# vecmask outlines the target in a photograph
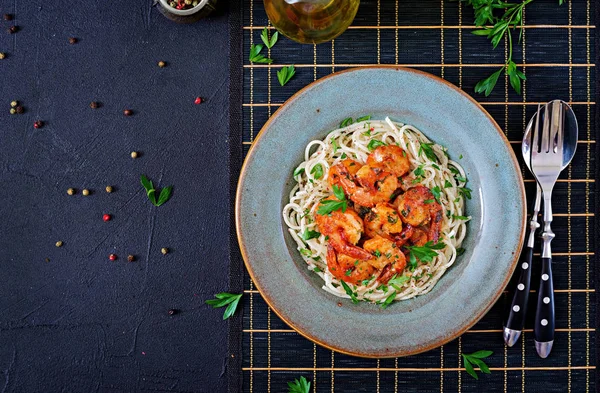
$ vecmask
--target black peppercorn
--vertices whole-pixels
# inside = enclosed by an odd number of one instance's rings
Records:
[[[179,313],[179,310],[175,309],[169,309],[168,311],[168,315],[172,316]]]
[[[11,34],[15,33],[19,30],[18,26],[14,25],[12,26],[8,29],[9,34],[10,33]]]
[[[24,108],[22,106],[18,105],[15,109],[15,110],[17,114],[21,114],[24,113]]]
[[[123,111],[123,114],[126,116],[131,116],[133,114],[132,110],[128,109],[127,109]]]
[[[127,257],[128,262],[134,262],[135,260],[135,256],[133,255],[128,255],[128,259]]]
[[[13,15],[9,14],[4,14],[4,16],[3,17],[5,21],[11,21],[13,19]]]
[[[74,37],[70,37],[69,39],[69,43],[72,44],[76,44],[78,41],[78,39]]]
[[[93,101],[93,102],[90,103],[90,108],[95,109],[99,108],[99,106],[100,106],[98,102]]]

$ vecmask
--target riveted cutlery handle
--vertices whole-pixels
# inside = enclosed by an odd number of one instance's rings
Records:
[[[523,254],[523,259],[517,267],[518,272],[520,269],[519,277],[509,296],[512,294],[510,308],[508,311],[508,317],[503,327],[513,330],[522,331],[524,326],[530,288],[531,274],[531,269],[533,254],[533,249],[529,247],[526,247]]]
[[[554,303],[552,270],[551,266],[552,258],[542,258],[542,267],[540,283],[538,294],[537,308],[536,312],[534,330],[534,339],[538,342],[549,342],[554,340],[555,322],[555,316]]]

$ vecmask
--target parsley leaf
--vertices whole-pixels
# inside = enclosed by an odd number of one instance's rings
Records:
[[[304,229],[306,230],[302,233],[301,238],[305,241],[315,238],[317,238],[321,235],[320,232],[307,229]]]
[[[227,305],[226,309],[223,316],[223,320],[225,320],[232,316],[235,312],[241,298],[243,294],[233,294],[225,292],[214,295],[215,299],[206,300],[205,303],[212,306],[214,308],[218,308],[223,307]]]
[[[293,173],[293,177],[295,177],[305,172],[305,168],[299,168],[301,167],[297,168],[296,168]]]
[[[333,138],[332,137],[331,141],[333,149],[333,153],[335,154],[339,148],[339,145],[338,145],[336,140]]]
[[[267,27],[265,27],[262,32],[261,34],[261,38],[266,47],[270,49],[274,46],[277,41],[279,36],[278,31],[275,31],[271,38],[269,40],[269,36]]]
[[[341,209],[344,213],[348,206],[346,198],[342,188],[334,184],[333,189],[334,194],[338,200],[338,201],[333,200],[329,199],[322,200],[317,213],[320,215],[325,215],[330,213]]]
[[[400,276],[395,275],[388,281],[388,285],[389,285],[393,287],[400,292],[401,288],[399,288],[411,279],[411,278],[407,276],[402,275]]]
[[[463,255],[466,250],[464,248],[460,247],[456,249],[457,253],[457,257],[458,256]]]
[[[493,352],[488,350],[482,350],[469,354],[461,354],[464,361],[465,367],[466,372],[474,378],[478,380],[479,378],[474,369],[473,364],[475,364],[482,372],[486,374],[492,373],[487,365],[482,359],[492,356]]]
[[[381,309],[386,309],[394,300],[397,294],[396,290],[395,292],[394,290],[385,300],[380,306]]]
[[[445,180],[444,188],[449,188],[453,186],[452,183],[447,180]]]
[[[357,124],[358,122],[367,121],[371,119],[371,115],[365,115],[367,116],[363,116],[356,119]]]
[[[431,191],[434,196],[436,201],[439,203],[441,203],[440,200],[441,194],[441,190],[439,186],[436,186],[432,188]]]
[[[348,126],[354,123],[354,120],[350,117],[345,119],[340,123],[340,128],[343,128]]]
[[[346,199],[343,189],[339,186],[335,185],[333,185],[333,192],[335,196],[338,200],[343,201]]]
[[[318,163],[320,164],[317,164],[312,168],[310,173],[315,176],[313,177],[318,180],[322,178],[324,173],[322,164]]]
[[[145,188],[148,198],[154,206],[160,206],[170,199],[172,192],[173,186],[169,186],[162,189],[159,194],[157,199],[156,194],[157,190],[154,187],[152,181],[149,180],[145,175],[141,175],[140,180],[143,187]]]
[[[285,66],[277,72],[277,74],[278,80],[281,86],[283,86],[288,83],[288,82],[295,74],[295,70],[294,65],[289,65],[291,66]]]
[[[310,389],[311,383],[307,381],[307,379],[303,376],[302,376],[298,379],[296,379],[292,382],[288,382],[288,393],[310,393]]]
[[[256,45],[252,45],[250,49],[249,60],[250,62],[271,64],[273,60],[271,59],[266,58],[261,54],[259,53],[263,50],[263,46],[262,44],[258,44]]]
[[[373,139],[368,143],[367,148],[371,151],[375,150],[377,147],[382,146],[386,146],[387,144],[383,142],[378,140]]]
[[[471,218],[467,216],[453,215],[451,216],[455,219],[462,220],[468,220]]]
[[[346,293],[351,298],[353,303],[356,304],[359,302],[359,301],[356,296],[356,295],[352,290],[347,283],[342,280],[341,282],[342,286]]]
[[[424,174],[423,165],[418,166],[413,172],[415,176],[424,176]]]
[[[436,250],[443,250],[446,246],[444,242],[440,242],[433,244],[433,241],[428,241],[425,245],[421,246],[407,246],[406,249],[410,250],[410,255],[409,260],[412,266],[416,266],[416,259],[418,259],[424,263],[431,262],[438,254]]]
[[[470,200],[471,198],[471,194],[472,190],[466,187],[459,187],[458,189],[459,193],[465,197],[465,198]]]
[[[438,157],[437,156],[434,152],[432,148],[433,144],[435,143],[421,143],[418,152],[419,156],[423,153],[428,158],[432,161],[436,162],[438,161]]]

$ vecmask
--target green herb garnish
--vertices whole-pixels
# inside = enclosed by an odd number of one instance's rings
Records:
[[[313,272],[320,273],[318,272],[322,272],[322,271],[319,267],[315,266],[313,270]]]
[[[371,115],[365,115],[367,116],[363,116],[356,119],[357,124],[358,122],[367,121],[371,119]]]
[[[412,267],[416,267],[417,259],[424,263],[431,262],[438,254],[436,250],[443,250],[446,246],[444,242],[440,242],[433,244],[433,241],[429,241],[423,246],[405,246],[410,252],[409,261]]]
[[[419,156],[423,153],[428,158],[432,161],[436,162],[438,161],[438,157],[437,156],[434,152],[432,148],[433,144],[435,143],[421,143],[418,152]]]
[[[302,376],[298,379],[296,379],[292,382],[288,382],[288,393],[310,393],[310,389],[311,383],[307,381],[305,377],[303,376]]]
[[[466,184],[467,180],[465,177],[461,176],[455,176],[455,179],[460,182],[465,182]]]
[[[399,288],[411,279],[410,277],[401,275],[401,276],[394,275],[388,282],[388,286],[389,285],[393,287],[400,292],[401,288]]]
[[[452,215],[452,216],[454,219],[463,220],[468,220],[471,218],[467,216],[456,215]]]
[[[340,128],[344,128],[354,123],[354,120],[350,117],[345,119],[340,123]]]
[[[346,276],[350,276],[351,275],[353,270],[352,269],[348,269],[345,273]]]
[[[261,38],[266,47],[270,49],[274,46],[277,41],[279,36],[278,31],[277,32],[276,30],[269,40],[268,30],[266,26],[262,31],[261,36]]]
[[[306,230],[302,233],[301,238],[305,241],[315,238],[317,238],[321,235],[319,232],[307,229],[304,229]]]
[[[386,309],[394,300],[396,296],[397,292],[395,291],[393,291],[385,300],[380,306],[381,309]]]
[[[458,257],[459,256],[463,255],[466,250],[464,248],[460,247],[456,249],[457,253]]]
[[[377,147],[382,146],[386,146],[387,144],[383,142],[378,140],[373,139],[368,143],[367,148],[371,151],[375,150]]]
[[[334,194],[338,201],[327,199],[322,201],[317,212],[320,215],[325,215],[330,213],[341,209],[344,213],[348,207],[346,198],[342,188],[336,185],[333,185],[333,190]]]
[[[492,356],[493,352],[488,350],[483,350],[468,354],[461,354],[464,361],[466,372],[478,381],[479,377],[474,371],[473,364],[480,368],[481,372],[486,374],[490,374],[489,368],[485,362],[482,359]]]
[[[305,168],[296,168],[293,173],[293,177],[295,177],[305,172]]]
[[[435,202],[435,199],[427,199],[429,200],[424,200],[423,203],[426,204],[430,204]]]
[[[359,302],[359,301],[356,296],[356,295],[348,285],[348,284],[343,281],[341,281],[342,286],[344,289],[347,295],[351,297],[353,303],[356,304]]]
[[[465,197],[465,198],[470,200],[471,198],[471,194],[472,190],[466,187],[459,187],[458,189],[459,193]]]
[[[333,149],[333,153],[335,154],[339,148],[339,145],[338,145],[336,140],[333,138],[332,137],[331,141]]]
[[[375,250],[372,254],[378,258],[381,257],[381,252],[379,250]]]
[[[310,173],[315,176],[313,177],[318,180],[322,178],[324,173],[322,164],[318,163],[320,164],[317,164],[312,168]]]
[[[310,250],[306,248],[302,248],[301,250],[300,248],[300,253],[305,256],[310,257],[312,256],[312,254],[311,250]]]
[[[418,166],[413,172],[415,176],[421,177],[425,175],[424,174],[423,165]]]
[[[242,294],[234,294],[223,292],[215,295],[215,299],[206,300],[205,303],[212,306],[214,308],[219,308],[228,305],[223,315],[223,320],[225,320],[232,316],[236,310],[237,307],[242,296]]]
[[[342,159],[346,159],[347,157],[346,153],[343,153],[340,158]]]
[[[141,175],[140,179],[142,185],[145,189],[147,194],[148,199],[150,200],[152,204],[158,207],[168,201],[172,193],[173,186],[164,187],[160,192],[158,198],[156,198],[156,190],[153,185],[152,181],[149,180],[145,175]]]
[[[440,199],[441,195],[441,190],[439,186],[436,186],[432,188],[431,191],[434,196],[435,200],[439,203],[441,203]]]
[[[271,59],[266,58],[261,54],[259,53],[263,50],[263,46],[262,44],[258,44],[256,45],[252,45],[250,49],[250,51],[249,58],[250,62],[271,64],[273,60]]]
[[[448,188],[453,187],[452,183],[447,180],[445,180],[444,188]]]
[[[280,69],[277,73],[278,80],[281,86],[283,86],[288,83],[288,82],[295,74],[295,70],[294,65],[289,65],[291,66],[285,66]]]

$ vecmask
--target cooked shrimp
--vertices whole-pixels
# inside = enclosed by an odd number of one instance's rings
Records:
[[[387,172],[373,169],[368,166],[361,167],[356,173],[354,177],[350,176],[348,169],[344,174],[344,167],[338,164],[336,170],[339,171],[337,177],[339,183],[345,192],[352,201],[362,206],[372,207],[381,202],[389,202],[398,187],[398,181],[396,177]]]
[[[402,232],[403,226],[397,210],[393,206],[388,203],[380,203],[371,209],[371,211],[364,217],[365,229],[366,235],[370,237],[380,236],[392,240]]]
[[[415,228],[410,238],[411,243],[416,246],[422,246],[426,244],[428,240],[428,235],[425,231],[421,230],[423,229]]]
[[[371,278],[374,272],[373,266],[367,261],[359,259],[337,252],[330,242],[327,249],[327,266],[332,275],[338,279],[353,284],[359,284],[360,281]]]
[[[315,214],[315,219],[321,234],[329,237],[329,243],[339,252],[350,256],[354,258],[363,259],[372,259],[373,257],[370,253],[356,246],[360,239],[364,230],[362,219],[355,211],[348,209],[344,212],[338,210],[326,215]],[[327,199],[337,200],[333,196]]]
[[[366,261],[381,271],[378,281],[385,284],[395,275],[402,275],[403,272],[406,266],[406,260],[405,256],[397,245],[393,242],[387,239],[378,236],[366,241],[363,246],[365,250],[369,251],[378,258],[377,259]]]
[[[328,177],[328,181],[330,185],[340,185],[340,178],[354,179],[354,177],[362,165],[354,160],[346,159],[335,165],[330,168]]]
[[[436,201],[434,196],[430,190],[426,187],[419,185],[408,190],[396,199],[396,205],[401,217],[402,221],[413,226],[429,225],[428,238],[435,243],[438,241],[441,224],[443,217],[443,210],[440,204]]]
[[[394,176],[399,177],[407,173],[410,169],[409,160],[405,151],[401,147],[393,145],[388,145],[386,146],[378,146],[367,158],[367,165],[368,165],[374,168],[380,168],[385,171],[393,174]]]

